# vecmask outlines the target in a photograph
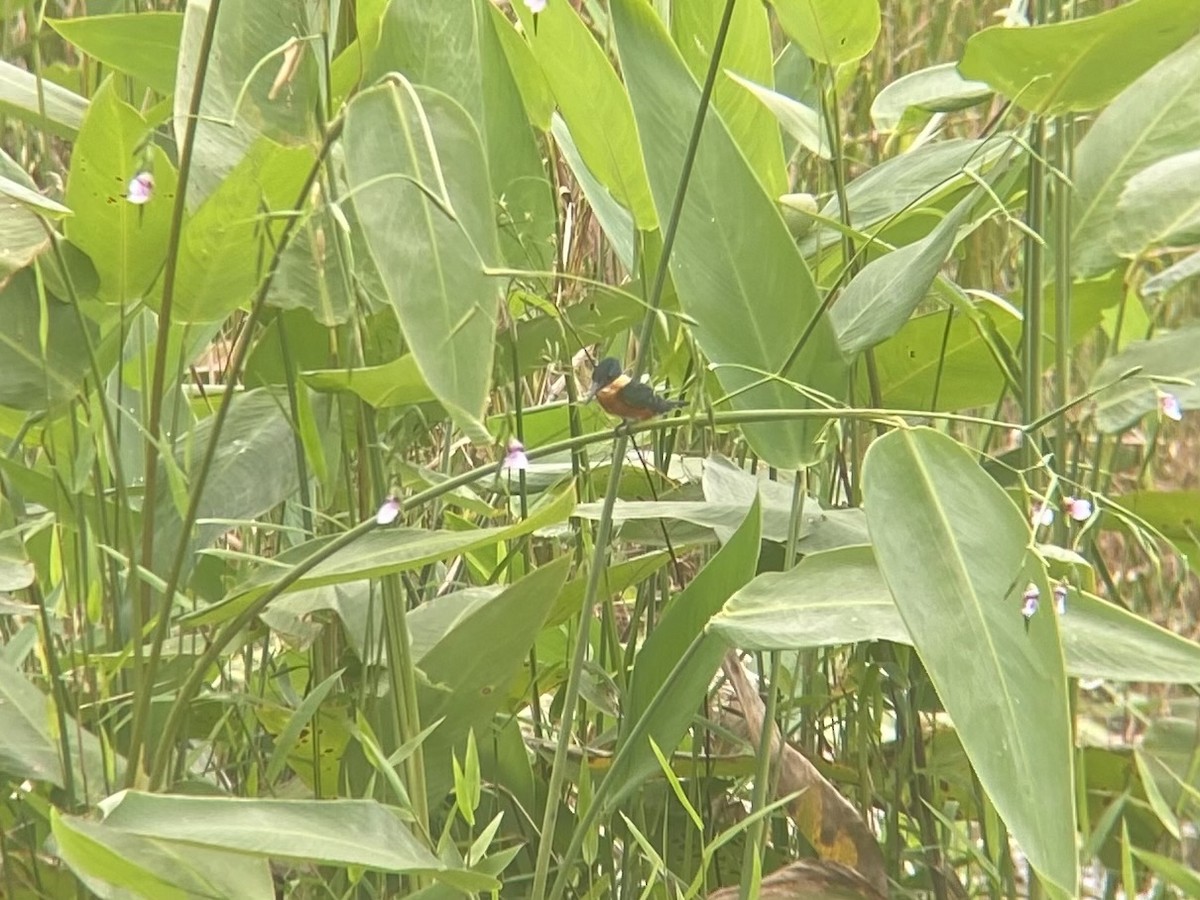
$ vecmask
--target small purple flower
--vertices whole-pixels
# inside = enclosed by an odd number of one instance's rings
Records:
[[[535,15],[544,11],[547,4],[547,0],[524,0],[526,7]]]
[[[376,521],[377,525],[387,525],[393,523],[398,517],[401,510],[401,503],[398,497],[393,494],[388,496],[377,512]]]
[[[1158,394],[1158,406],[1160,414],[1174,421],[1180,421],[1182,418],[1182,411],[1178,399],[1174,394],[1160,391]]]
[[[1053,524],[1055,515],[1053,507],[1041,502],[1037,502],[1032,509],[1030,519],[1032,525],[1035,529],[1039,527],[1048,527]]]
[[[1068,496],[1063,499],[1064,510],[1071,519],[1078,522],[1082,522],[1086,521],[1091,517],[1093,510],[1092,503],[1086,499],[1078,498]]]
[[[1066,613],[1066,603],[1068,595],[1068,588],[1067,583],[1056,583],[1053,589],[1054,602],[1056,611],[1060,616]]]
[[[509,441],[507,447],[507,451],[502,466],[503,469],[520,471],[528,469],[529,462],[525,452],[525,446],[518,440],[514,438]]]
[[[1027,623],[1038,610],[1039,604],[1040,591],[1036,584],[1029,583],[1023,595],[1022,613]]]
[[[147,171],[141,171],[132,178],[128,185],[126,198],[128,202],[137,205],[144,205],[152,199],[155,186],[153,174]]]

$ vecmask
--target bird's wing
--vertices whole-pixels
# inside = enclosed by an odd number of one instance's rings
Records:
[[[656,394],[649,384],[642,382],[630,382],[621,389],[620,394],[622,400],[633,407],[652,410],[657,413],[666,412],[684,405],[679,401],[668,400]]]

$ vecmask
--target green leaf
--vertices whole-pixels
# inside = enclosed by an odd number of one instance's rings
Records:
[[[293,591],[360,580],[410,570],[434,561],[518,537],[562,521],[570,516],[575,504],[573,491],[568,488],[546,502],[532,508],[529,517],[509,526],[463,531],[432,531],[404,528],[380,528],[368,534],[322,562],[291,587]],[[210,624],[232,618],[285,574],[290,567],[302,561],[329,542],[332,537],[323,537],[286,550],[231,589],[225,601],[184,618],[189,627]]]
[[[869,547],[856,546],[809,554],[789,572],[761,574],[733,596],[708,626],[731,645],[748,650],[791,650],[881,640],[909,644],[913,642]],[[1067,672],[1073,677],[1110,679],[1122,681],[1190,684],[1200,680],[1200,645],[1089,593],[1070,589],[1066,614],[1059,620]]]
[[[56,718],[50,699],[9,662],[0,658],[0,732],[6,736],[0,744],[0,771],[15,777],[65,787],[66,782],[61,755],[61,741],[51,728]],[[109,780],[113,757],[111,749],[103,750],[97,737],[80,726],[72,716],[66,716],[66,725],[76,799],[87,803],[98,799]],[[118,757],[116,761],[117,776],[120,777],[123,761]]]
[[[538,63],[529,46],[518,33],[499,6],[493,3],[485,3],[490,20],[508,62],[515,83],[520,93],[527,116],[533,125],[543,131],[549,130],[555,106],[553,94]]]
[[[1070,896],[1077,895],[1076,826],[1072,787],[1072,742],[1065,674],[1055,615],[1035,616],[1026,631],[1020,601],[1028,581],[1040,585],[1047,608],[1052,608],[1045,576],[1030,559],[1028,523],[1003,489],[980,468],[972,454],[952,439],[929,429],[896,430],[875,441],[868,450],[863,469],[864,503],[879,566],[927,670],[985,790],[1040,876]]]
[[[83,817],[68,816],[51,807],[51,825],[57,846],[57,854],[93,892],[102,897],[117,896],[111,891],[115,888],[131,892],[135,896],[168,900],[188,900],[195,897],[242,897],[248,900],[270,900],[275,894],[268,861],[238,852],[211,849],[126,832]]]
[[[327,8],[316,0],[276,0],[270,3],[221,4],[213,46],[220,50],[210,54],[199,112],[187,198],[189,208],[194,209],[219,186],[261,136],[285,145],[320,142],[321,134],[315,110],[325,108],[321,59],[325,52],[321,41],[302,42],[299,46],[300,57],[289,80],[273,93],[274,82],[286,65],[285,50],[297,36],[317,35],[326,27]],[[210,0],[188,0],[184,16],[174,98],[174,129],[177,144],[182,147]]]
[[[1200,356],[1196,352],[1196,343],[1200,338],[1200,324],[1192,324],[1173,332],[1162,332],[1149,340],[1133,342],[1120,352],[1107,358],[1093,375],[1091,383],[1094,388],[1108,383],[1135,367],[1143,368],[1139,375],[1125,379],[1099,394],[1096,399],[1096,422],[1101,431],[1108,433],[1119,431],[1135,423],[1147,413],[1157,410],[1160,390],[1173,394],[1183,409],[1200,409]],[[1155,377],[1187,380],[1193,383],[1169,383],[1156,388]]]
[[[799,45],[810,59],[830,65],[837,65],[858,60],[870,52],[881,30],[879,0],[771,0],[781,25],[789,37]]]
[[[978,189],[960,202],[926,237],[869,262],[851,281],[831,309],[830,315],[842,352],[849,358],[896,334],[924,299],[956,242],[959,227],[975,204],[982,190]]]
[[[1193,37],[1200,28],[1200,8],[1191,0],[1138,0],[1090,17],[1023,28],[996,26],[979,31],[968,40],[959,69],[965,77],[985,82],[1025,109],[1047,116],[1092,110],[1105,105],[1154,64]]]
[[[912,643],[908,632],[876,564],[873,551],[869,546],[853,546],[807,555],[791,571],[762,573],[733,595],[708,627],[733,647],[778,650],[830,646],[874,640]]]
[[[1130,177],[1156,162],[1195,148],[1195,134],[1200,125],[1200,39],[1192,41],[1159,63],[1130,85],[1099,115],[1075,150],[1073,221],[1071,237],[1072,269],[1077,274],[1096,274],[1116,266],[1121,260],[1108,241],[1115,222],[1119,197]],[[1120,7],[1115,12],[1142,5],[1143,1],[1130,7]]]
[[[46,218],[55,219],[74,214],[69,208],[39,193],[33,181],[5,153],[0,161],[0,169],[10,172],[20,180],[0,174],[0,194],[12,201],[18,206]],[[4,210],[12,209],[13,205],[5,204]]]
[[[71,91],[4,60],[0,60],[0,112],[21,120],[58,137],[73,140],[81,127],[88,107],[86,99]]]
[[[1200,151],[1191,151],[1159,161],[1133,176],[1122,191],[1117,206],[1117,217],[1109,236],[1112,249],[1123,256],[1135,257],[1154,247],[1166,245],[1185,245],[1200,242],[1200,199],[1188,188],[1200,179]]]
[[[713,103],[765,190],[774,197],[789,189],[779,130],[771,114],[738,86],[746,81],[769,86],[773,84],[773,58],[769,23],[765,6],[758,3],[737,3],[734,7],[721,60],[721,70],[714,88]],[[701,83],[706,76],[711,54],[725,6],[725,0],[693,0],[673,7],[670,19],[671,35],[693,77]]]
[[[242,854],[340,866],[357,866],[384,871],[428,874],[469,890],[491,890],[499,885],[494,879],[461,869],[453,869],[433,855],[406,829],[396,811],[372,800],[283,800],[148,794],[125,790],[104,801],[105,818],[100,828],[208,848],[232,850]]]
[[[886,85],[876,96],[871,105],[870,114],[876,128],[882,131],[892,131],[898,128],[905,113],[914,108],[930,113],[955,111],[974,105],[987,99],[993,91],[986,83],[965,78],[960,74],[956,63],[946,63],[927,67],[903,75]]]
[[[826,135],[825,126],[816,110],[796,100],[730,72],[729,78],[748,91],[772,113],[786,132],[807,150],[822,159],[829,160],[832,155]]]
[[[943,311],[918,316],[908,321],[894,337],[875,347],[874,354],[885,405],[892,408],[952,410],[994,404],[1006,381],[995,354],[1007,352],[1005,348],[1017,346],[1022,323],[1016,312],[998,304],[979,301],[961,305],[951,313]],[[1103,319],[1104,311],[1116,307],[1125,293],[1121,277],[1114,272],[1105,278],[1072,284],[1071,323],[1071,346],[1077,345],[1094,332]],[[1053,325],[1048,325],[1043,351],[1047,360],[1054,359]]]
[[[426,381],[459,427],[474,440],[488,440],[482,419],[490,386],[499,285],[483,272],[499,255],[487,168],[478,133],[462,108],[444,94],[403,84],[388,83],[359,94],[348,108],[345,132],[346,168],[360,220],[408,344]]]
[[[0,728],[6,737],[0,744],[0,771],[17,778],[63,785],[63,773],[58,743],[50,733],[51,711],[46,695],[28,681],[24,675],[7,664],[0,664]]]
[[[1143,297],[1149,299],[1156,298],[1185,282],[1200,275],[1200,251],[1188,256],[1166,269],[1152,276],[1142,283],[1140,290]]]
[[[56,406],[73,398],[80,387],[88,367],[88,338],[78,310],[51,297],[46,297],[44,309],[40,301],[33,270],[24,269],[12,276],[1,292],[4,312],[4,327],[0,329],[0,405],[22,410],[41,410]],[[47,336],[44,350],[41,336]]]
[[[480,133],[493,193],[490,197],[497,207],[492,216],[504,219],[499,238],[501,255],[510,266],[544,271],[551,267],[556,221],[553,197],[532,128],[524,115],[520,91],[487,9],[495,5],[485,0],[445,0],[432,4],[422,0],[391,0],[384,15],[380,40],[371,67],[372,80],[393,71],[403,72],[412,82],[439,91],[459,102]]]
[[[605,798],[609,809],[615,807],[629,791],[639,786],[657,769],[654,745],[670,755],[686,733],[705,696],[727,647],[715,636],[703,634],[707,624],[729,596],[753,577],[759,557],[761,511],[757,499],[750,507],[739,527],[716,555],[704,566],[683,592],[675,596],[635,658],[629,695],[625,701],[616,758],[605,780],[612,783]],[[660,694],[677,663],[695,642],[699,643],[668,688]]]
[[[873,166],[846,186],[851,226],[862,233],[912,209],[932,207],[974,182],[965,173],[968,169],[976,173],[982,172],[998,156],[996,147],[985,147],[981,141],[955,139],[925,144]],[[806,256],[838,240],[838,235],[833,229],[824,228],[803,243],[801,247]],[[836,196],[828,201],[819,213],[827,219],[841,220],[840,204]]]
[[[571,562],[564,556],[524,577],[493,598],[474,607],[416,661],[429,683],[419,685],[418,694],[422,723],[442,722],[425,741],[424,748],[427,781],[431,800],[438,800],[451,785],[450,760],[452,748],[460,748],[471,729],[484,734],[494,715],[507,700],[509,687],[528,660],[529,652],[562,587]]]
[[[220,321],[238,307],[250,301],[285,223],[277,214],[293,210],[315,158],[309,147],[285,147],[261,137],[251,145],[239,162],[207,197],[183,228],[173,310],[174,321],[189,323]]]
[[[694,335],[726,392],[741,391],[732,402],[734,408],[795,409],[808,403],[796,389],[772,380],[753,388],[748,387],[783,369],[821,305],[817,290],[773,199],[766,194],[718,117],[709,109],[681,213],[670,269],[683,311],[695,322]],[[621,0],[611,6],[620,54],[636,115],[654,197],[661,219],[665,220],[674,202],[701,92],[656,16],[647,4]],[[749,444],[771,465],[791,469],[815,456],[813,441],[821,425],[812,420],[744,426]],[[804,348],[782,377],[833,394],[843,389],[844,373],[826,316],[818,318]]]
[[[436,400],[435,396],[422,377],[415,358],[412,354],[406,354],[384,365],[311,371],[303,373],[304,382],[318,392],[351,392],[375,409],[419,404]]]
[[[299,484],[292,423],[286,413],[287,399],[282,394],[260,389],[235,397],[220,436],[216,453],[204,485],[197,516],[201,523],[194,527],[189,544],[194,552],[209,546],[230,527],[224,520],[246,520],[262,515],[293,495]],[[164,477],[156,500],[155,545],[159,571],[165,571],[174,554],[182,529],[181,515]],[[208,443],[214,419],[210,417],[203,420],[177,442],[177,463],[187,472],[198,463]]]
[[[652,232],[658,225],[657,212],[651,194],[629,97],[606,54],[570,3],[551,3],[538,15],[537,28],[533,28],[532,15],[522,2],[512,6],[521,23],[524,36],[542,70],[563,118],[587,167],[618,201],[631,212],[638,229]]]
[[[184,20],[184,14],[152,11],[133,14],[95,15],[64,19],[46,18],[46,23],[86,55],[94,58],[109,67],[140,80],[163,95],[174,91],[177,61]]]
[[[140,153],[149,133],[149,126],[139,113],[120,99],[112,76],[98,88],[79,133],[72,155],[65,202],[76,214],[65,222],[65,235],[91,258],[100,280],[99,297],[106,302],[124,304],[141,299],[162,269],[169,235],[169,222],[176,189],[177,174],[162,149],[152,144],[147,165]],[[152,199],[144,205],[134,205],[124,200],[130,180],[143,168],[151,172],[156,182]]]
[[[1185,895],[1200,896],[1200,873],[1168,857],[1150,851],[1132,847],[1131,851],[1133,855],[1162,879],[1183,891]]]

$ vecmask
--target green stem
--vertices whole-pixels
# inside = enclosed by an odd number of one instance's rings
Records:
[[[628,445],[630,430],[623,429],[615,439],[608,486],[597,531],[596,543],[580,613],[578,637],[566,686],[559,733],[551,771],[536,867],[530,897],[534,900],[545,899],[561,794],[566,774],[566,762],[587,651],[589,623],[605,568],[613,529],[612,514],[619,488],[621,471]],[[650,339],[669,271],[668,265],[682,215],[683,206],[698,150],[703,127],[715,84],[736,0],[726,0],[701,94],[672,207],[665,226],[663,244],[639,336],[638,353],[632,377],[636,382],[648,365]],[[552,897],[557,898],[565,888],[567,872],[560,870]]]
[[[151,685],[169,629],[169,613],[187,555],[191,530],[197,517],[205,483],[215,457],[221,433],[236,393],[234,387],[248,356],[251,342],[249,338],[262,314],[270,288],[300,216],[289,216],[281,233],[268,271],[261,284],[242,328],[247,339],[236,341],[227,369],[227,388],[222,394],[221,402],[214,414],[209,438],[199,465],[195,471],[187,509],[182,519],[182,529],[163,592],[162,605],[156,619],[144,683]],[[321,147],[295,203],[296,210],[303,207],[319,174],[327,154],[341,131],[341,120],[336,120],[327,131]],[[139,749],[150,707],[150,690],[139,697],[134,717],[134,733],[138,742],[130,745]],[[170,751],[160,744],[155,756],[155,771],[161,774],[160,759]],[[147,509],[153,509],[152,494],[147,480]],[[131,763],[137,758],[131,754]]]
[[[221,0],[211,0],[199,49],[181,150],[177,189],[171,214],[161,302],[158,319],[153,370],[149,390],[149,411],[146,427],[144,481],[145,502],[142,513],[142,566],[152,572],[156,530],[155,517],[162,411],[170,333],[181,237],[201,103],[214,41]],[[132,786],[142,769],[141,758],[158,655],[153,647],[134,714],[128,751],[127,786]],[[141,604],[138,619],[145,621],[151,608],[150,583],[144,580],[135,603]],[[159,616],[164,622],[156,631],[166,635],[165,621],[169,616],[174,591],[166,591],[160,602]],[[185,521],[183,537],[191,530]],[[139,633],[133,640],[142,640]]]

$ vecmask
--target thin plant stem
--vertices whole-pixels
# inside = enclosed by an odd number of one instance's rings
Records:
[[[186,202],[201,106],[222,0],[211,0],[198,53],[195,76],[184,128],[176,195],[171,211],[161,304],[159,310],[154,359],[149,391],[149,411],[146,426],[143,481],[146,499],[142,514],[142,566],[152,572],[156,537],[155,517],[162,411],[175,291]],[[145,678],[135,707],[128,751],[129,764],[125,784],[132,787],[142,769],[142,748],[149,716],[151,689],[162,641],[157,639],[152,647]],[[163,593],[158,612],[161,621],[156,630],[165,640],[166,624],[173,601],[173,590]],[[141,605],[140,620],[145,621],[151,609],[151,584],[143,579],[136,602]],[[185,521],[181,541],[191,529]],[[135,641],[142,640],[139,634],[134,636]]]
[[[609,481],[597,530],[596,543],[580,612],[579,631],[565,690],[558,738],[547,791],[547,800],[536,867],[530,897],[534,900],[545,899],[561,794],[566,776],[566,763],[587,652],[588,623],[595,605],[602,575],[605,570],[613,528],[612,515],[620,484],[620,475],[629,440],[629,429],[622,429],[615,439]],[[669,271],[668,266],[682,215],[683,206],[698,150],[704,123],[713,92],[736,0],[726,0],[695,117],[671,211],[665,223],[663,245],[639,336],[639,352],[632,377],[636,382],[646,369],[652,332]],[[567,872],[560,869],[553,897],[558,897],[565,888]]]

